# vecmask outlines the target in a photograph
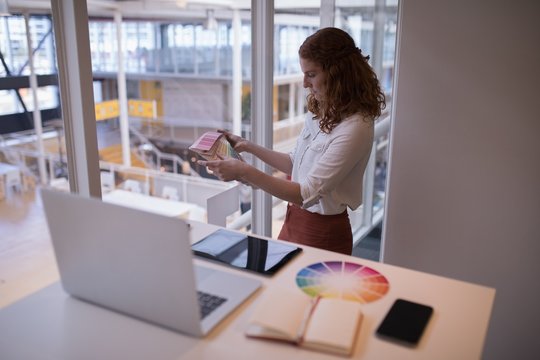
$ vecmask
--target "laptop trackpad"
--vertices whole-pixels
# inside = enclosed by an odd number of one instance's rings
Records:
[[[234,298],[245,298],[240,301],[242,301],[254,291],[261,286],[261,281],[257,279],[253,279],[248,277],[243,276],[202,266],[195,266],[195,273],[197,290],[214,295],[223,297],[234,303]]]
[[[262,285],[260,280],[237,275],[236,274],[195,265],[195,275],[198,291],[223,298],[225,301],[212,312],[202,319],[201,326],[204,334],[205,333],[250,296],[254,292]]]
[[[202,283],[202,282],[213,274],[217,271],[206,267],[196,265],[195,267],[194,265],[196,283],[198,284]]]

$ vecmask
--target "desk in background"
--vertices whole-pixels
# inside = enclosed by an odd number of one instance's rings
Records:
[[[271,291],[274,286],[296,287],[295,278],[299,270],[316,262],[337,260],[357,263],[368,266],[384,275],[390,284],[390,289],[384,297],[363,306],[364,317],[352,359],[438,359],[480,359],[495,295],[494,289],[322,250],[307,248],[274,277],[268,278],[245,272],[245,276],[255,277],[263,281],[263,287],[206,337],[201,339],[190,337],[113,312],[78,300],[67,295],[62,289],[60,284],[56,283],[0,311],[0,359],[128,359],[132,360],[143,359],[255,359],[259,360],[290,359],[345,359],[341,357],[308,350],[282,343],[246,338],[244,332],[249,318],[263,291]],[[374,334],[376,328],[396,298],[403,298],[433,306],[434,314],[417,348],[410,348],[379,339]],[[195,242],[217,229],[214,225],[192,222],[191,241]],[[239,271],[196,259],[199,263],[233,272]]]
[[[61,177],[53,179],[50,182],[50,186],[58,190],[66,192],[70,192],[70,185],[68,179],[64,177]]]
[[[0,200],[4,198],[8,192],[13,186],[21,188],[21,174],[20,169],[16,166],[10,164],[4,163],[0,163],[0,186],[2,187],[0,190]]]
[[[149,196],[139,193],[117,189],[102,195],[103,201],[110,203],[145,211],[151,212],[170,217],[177,217],[185,219],[188,219],[191,211],[196,209],[196,205],[178,201],[172,200]]]

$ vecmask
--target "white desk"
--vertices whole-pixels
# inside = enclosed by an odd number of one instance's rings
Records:
[[[52,179],[50,182],[50,186],[58,190],[66,192],[70,192],[70,185],[68,179],[67,179],[63,177],[58,177],[60,178]]]
[[[0,163],[0,177],[3,181],[4,190],[4,194],[7,194],[9,187],[14,186],[21,186],[20,169],[16,166],[10,164],[4,163]]]
[[[79,301],[66,295],[57,283],[12,305],[0,310],[0,359],[6,360],[19,359],[161,359],[255,359],[259,360],[292,359],[345,359],[340,357],[303,349],[287,344],[246,338],[243,333],[248,320],[263,291],[271,291],[272,286],[295,286],[295,276],[300,269],[315,262],[331,260],[345,260],[366,265],[380,272],[389,280],[390,290],[385,296],[376,301],[363,306],[364,317],[356,344],[353,359],[453,359],[480,359],[495,294],[493,289],[396,267],[310,248],[305,248],[304,252],[271,279],[247,273],[245,275],[262,279],[264,286],[204,339],[192,338]],[[373,333],[393,301],[399,297],[434,306],[434,314],[418,347],[413,349],[378,339]],[[192,241],[196,241],[216,228],[208,224],[192,223]]]
[[[183,202],[149,196],[143,194],[117,189],[103,195],[102,199],[106,202],[133,208],[172,217],[178,217],[186,219],[189,217],[189,212],[195,208],[195,205]]]

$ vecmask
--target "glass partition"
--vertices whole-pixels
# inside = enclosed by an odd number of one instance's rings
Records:
[[[117,40],[118,25],[112,13],[96,16],[90,10],[89,35],[97,115],[103,109],[103,117],[96,122],[100,158],[103,163],[123,166],[119,114],[119,59],[122,59],[127,93],[130,159],[134,168],[213,180],[213,176],[196,164],[196,156],[188,150],[189,145],[205,131],[221,128],[232,129],[239,127],[243,136],[251,138],[251,8],[223,9],[206,3],[198,12],[183,12],[183,8],[175,8],[176,17],[150,17],[125,16],[121,23],[121,45]],[[290,152],[303,125],[306,92],[302,85],[302,76],[299,65],[298,49],[303,40],[321,26],[320,1],[298,1],[294,7],[277,2],[274,14],[274,62],[273,107],[273,149],[285,152]],[[382,119],[390,113],[397,16],[397,0],[335,1],[334,9],[334,24],[350,33],[365,53],[369,54],[387,95],[387,110]],[[352,215],[356,240],[360,239],[381,217],[384,202],[386,154],[388,126],[375,141],[373,159],[366,176],[370,178],[366,204],[372,208],[368,211],[363,206]],[[56,114],[44,116],[43,123],[54,133],[46,149],[48,182],[67,175],[65,169],[65,147],[58,121],[60,112],[57,83],[49,83],[39,87],[38,96],[41,109],[56,109]],[[0,68],[0,77],[6,77],[7,72],[29,75],[24,16],[0,17],[0,46],[6,65]],[[35,69],[38,74],[56,76],[56,63],[50,16],[33,14],[30,18]],[[30,91],[21,87],[18,95],[12,90],[0,90],[0,117],[33,110]],[[283,202],[276,200],[273,217],[275,223],[273,236],[277,236],[284,212]],[[242,203],[244,211],[249,210],[249,191],[244,194]],[[153,191],[150,183],[147,190],[151,196],[162,196],[160,189]],[[35,167],[33,160],[25,160],[31,174]],[[4,140],[14,140],[3,133]],[[122,179],[125,171],[114,180]],[[241,65],[235,69],[235,60]],[[122,57],[117,53],[123,48]]]

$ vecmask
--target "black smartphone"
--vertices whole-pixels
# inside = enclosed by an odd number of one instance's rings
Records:
[[[192,245],[192,251],[196,256],[213,261],[241,269],[250,271],[269,276],[274,274],[303,249],[296,246],[282,243],[224,229],[219,229]]]
[[[402,299],[397,299],[394,303],[377,329],[376,334],[382,337],[395,340],[411,346],[417,345],[433,312],[432,306],[425,305]]]

